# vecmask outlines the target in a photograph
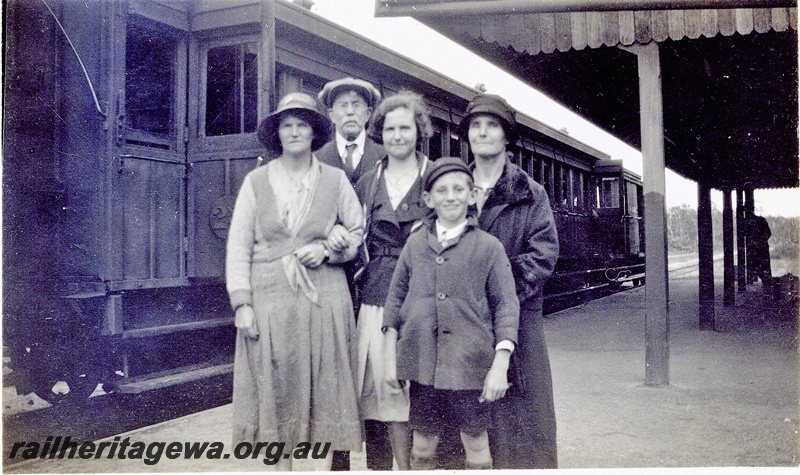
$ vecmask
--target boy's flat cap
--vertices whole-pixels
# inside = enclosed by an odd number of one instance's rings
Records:
[[[472,173],[466,163],[460,157],[443,157],[434,161],[429,167],[424,179],[424,190],[429,192],[436,180],[443,175],[450,172],[462,172],[467,174],[471,177]]]

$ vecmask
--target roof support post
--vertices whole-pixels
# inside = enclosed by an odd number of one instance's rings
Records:
[[[734,278],[735,280],[733,253],[733,217],[731,191],[728,187],[722,190],[723,198],[723,237],[724,259],[724,281],[723,285],[724,305],[730,306],[735,304],[735,295]]]
[[[667,243],[665,193],[666,195],[663,123],[663,105],[659,49],[655,41],[642,45],[635,44],[627,49],[637,55],[638,65],[643,166],[646,264],[647,275],[645,295],[645,331],[646,363],[645,386],[669,385],[669,333]]]
[[[738,292],[742,293],[746,292],[746,257],[745,236],[744,231],[745,223],[744,190],[741,188],[736,188],[736,226],[737,248],[737,278]]]
[[[259,93],[258,102],[259,106],[258,115],[258,124],[267,117],[277,105],[275,78],[276,74],[276,50],[275,21],[275,4],[273,0],[262,0],[260,17],[261,31],[260,46],[258,58],[258,65],[260,72],[259,77],[262,78],[259,87]]]
[[[713,235],[710,187],[702,183],[698,183],[698,207],[697,214],[698,236],[699,280],[699,330],[713,330],[715,323],[714,290]]]

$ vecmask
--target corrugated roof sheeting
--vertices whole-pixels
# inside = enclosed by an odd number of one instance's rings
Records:
[[[667,40],[695,39],[703,36],[709,38],[719,35],[730,36],[736,33],[743,35],[755,32],[762,33],[772,30],[780,32],[797,28],[797,8],[746,8],[734,9],[619,11],[573,12],[517,14],[496,14],[471,17],[470,23],[452,22],[450,26],[479,40],[511,47],[517,51],[530,54],[560,52],[605,46],[630,45],[635,42],[645,44],[653,40],[660,42]]]

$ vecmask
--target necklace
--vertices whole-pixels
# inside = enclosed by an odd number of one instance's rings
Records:
[[[419,167],[417,166],[406,171],[395,178],[391,177],[387,169],[384,173],[384,177],[387,187],[387,191],[392,207],[396,209],[399,204],[410,189],[419,173]],[[410,173],[412,172],[417,172],[414,174]]]
[[[305,188],[305,184],[304,182],[306,178],[309,174],[311,168],[310,164],[302,170],[298,172],[292,169],[284,163],[280,162],[280,164],[283,168],[286,175],[291,183],[292,186],[296,188],[301,189]]]
[[[392,176],[392,175],[388,169],[384,172],[384,176],[387,182],[391,185],[395,187],[401,187],[405,184],[411,179],[415,179],[419,172],[419,166],[411,168],[400,174],[396,176]],[[413,176],[412,172],[416,172]]]

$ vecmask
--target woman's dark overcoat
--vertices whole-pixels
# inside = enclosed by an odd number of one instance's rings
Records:
[[[487,198],[479,218],[479,226],[499,239],[503,244],[511,264],[521,309],[518,344],[512,357],[512,367],[509,373],[509,381],[515,383],[507,396],[493,404],[493,428],[490,432],[490,442],[494,469],[557,468],[556,426],[550,366],[542,324],[542,288],[555,266],[559,251],[557,232],[548,197],[544,188],[533,180],[517,166],[507,161],[502,175]]]

